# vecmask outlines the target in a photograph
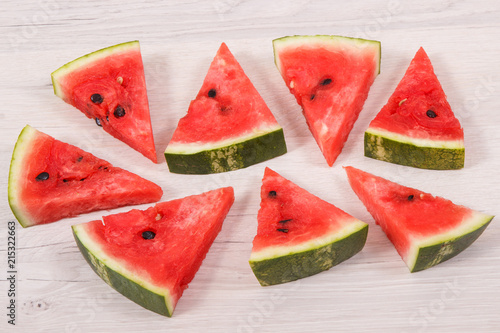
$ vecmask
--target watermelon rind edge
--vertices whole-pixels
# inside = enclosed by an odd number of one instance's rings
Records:
[[[252,253],[249,262],[251,268],[257,279],[262,286],[266,286],[290,282],[296,280],[314,275],[327,270],[350,258],[362,250],[366,242],[368,230],[368,224],[353,218],[353,221],[342,230],[330,235],[309,241],[305,244],[289,247],[277,247],[260,251],[257,253]]]
[[[22,227],[28,227],[35,224],[29,216],[23,210],[21,201],[19,199],[19,189],[18,187],[20,174],[23,170],[24,160],[29,153],[29,149],[38,132],[34,128],[29,125],[26,125],[21,132],[15,145],[12,156],[9,170],[8,191],[8,197],[9,205],[14,215]]]
[[[484,231],[494,217],[495,216],[484,214],[473,210],[472,216],[463,222],[460,227],[445,233],[426,238],[422,240],[414,241],[405,261],[411,273],[424,270],[454,257],[470,246]]]
[[[232,143],[222,147],[214,143],[214,148],[210,149],[208,144],[203,145],[204,149],[193,153],[185,152],[167,147],[164,153],[170,172],[181,174],[206,174],[226,172],[241,169],[282,155],[287,152],[283,129],[280,127],[267,133],[257,135],[247,139],[236,138]]]
[[[97,50],[77,58],[67,63],[51,73],[51,76],[54,92],[55,95],[63,99],[66,97],[61,90],[59,82],[60,78],[65,76],[72,72],[89,64],[96,61],[121,52],[126,52],[132,49],[140,49],[139,43],[138,39],[133,41],[125,42]]]
[[[447,170],[460,169],[464,167],[465,155],[465,148],[463,144],[463,140],[455,140],[449,141],[425,139],[415,139],[402,135],[381,130],[368,128],[365,132],[364,139],[364,155],[367,157],[387,162],[424,169],[441,170]]]
[[[85,230],[86,223],[72,226],[73,235],[80,251],[87,262],[99,277],[114,289],[137,304],[149,310],[164,316],[171,317],[174,310],[174,305],[169,290],[167,289],[155,286],[149,282],[126,269],[118,262],[106,255],[99,244],[92,240]]]
[[[375,48],[378,54],[377,61],[376,73],[380,75],[381,59],[381,42],[379,41],[360,38],[335,35],[294,35],[290,36],[286,36],[272,40],[275,64],[281,74],[282,71],[278,56],[281,50],[291,45],[301,46],[304,45],[311,45],[315,44],[320,45],[338,45],[342,43],[346,43],[350,46],[354,46],[359,47],[360,50],[367,47]]]

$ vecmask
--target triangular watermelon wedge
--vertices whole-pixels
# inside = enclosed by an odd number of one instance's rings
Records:
[[[290,36],[277,39],[273,41],[275,63],[290,91],[295,97],[302,109],[308,125],[329,166],[333,164],[341,152],[350,132],[362,109],[371,86],[380,71],[380,59],[381,55],[380,42],[361,39],[336,36]]]
[[[409,166],[428,169],[458,169],[464,167],[464,133],[458,120],[453,113],[431,63],[423,48],[420,48],[411,62],[405,74],[386,104],[372,121],[365,133],[365,156],[393,163]]]
[[[55,94],[84,113],[87,117],[95,120],[97,125],[116,138],[122,141],[157,164],[157,159],[151,123],[144,71],[140,48],[138,40],[116,45],[90,53],[66,64],[51,74]]]
[[[345,167],[351,187],[391,241],[411,272],[420,271],[429,268],[455,256],[464,250],[474,242],[486,228],[493,217],[453,203],[449,200],[429,194],[413,188],[403,186],[352,167]]]
[[[222,43],[211,64],[202,86],[196,98],[191,102],[186,116],[181,119],[165,151],[165,157],[170,171],[174,173],[189,174],[204,174],[224,172],[244,168],[264,161],[286,153],[286,147],[283,131],[268,107],[225,43]]]
[[[83,256],[95,272],[107,283],[123,295],[140,305],[152,311],[170,317],[179,299],[194,277],[213,242],[221,229],[224,220],[234,200],[234,192],[231,187],[227,187],[175,200],[159,203],[146,210],[134,210],[124,213],[104,216],[102,221],[98,220],[73,226],[74,237]]]
[[[317,197],[266,167],[261,189],[261,205],[258,214],[258,230],[253,242],[253,246],[249,262],[252,269],[259,282],[263,286],[285,283],[316,274],[326,270],[348,259],[360,251],[365,245],[368,229],[367,224],[355,218],[333,205]]]
[[[10,167],[8,189],[9,204],[20,224],[24,227],[52,222],[65,218],[93,211],[154,202],[160,200],[163,192],[159,186],[132,173],[113,166],[108,162],[67,143],[62,142],[27,125],[22,131],[14,148]]]

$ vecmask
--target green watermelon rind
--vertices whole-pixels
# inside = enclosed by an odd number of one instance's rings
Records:
[[[287,152],[283,129],[279,127],[267,133],[258,135],[242,141],[239,137],[229,144],[225,141],[227,145],[220,147],[214,142],[213,148],[208,148],[211,144],[199,144],[204,150],[198,151],[194,148],[196,152],[192,153],[187,150],[183,151],[176,148],[175,145],[169,145],[164,153],[170,172],[181,174],[206,174],[226,172],[245,168],[282,155]]]
[[[368,128],[365,132],[364,141],[364,155],[367,157],[396,164],[425,169],[440,170],[447,170],[460,169],[464,167],[465,149],[462,140],[453,140],[448,142],[440,140],[433,140],[415,139],[402,135],[381,130]]]
[[[140,50],[139,41],[135,40],[136,41],[131,41],[122,43],[104,48],[90,53],[80,57],[72,61],[65,64],[58,69],[51,73],[51,77],[53,85],[54,93],[57,96],[65,100],[67,99],[60,86],[59,82],[61,78],[78,69],[83,68],[87,65],[94,62],[107,57],[113,55],[120,53],[125,53],[135,49]]]
[[[418,241],[414,241],[409,251],[405,261],[411,273],[424,270],[454,257],[466,249],[480,236],[490,223],[494,216],[484,214],[474,211],[471,217],[464,221],[460,227],[443,234],[437,235]]]
[[[381,51],[381,45],[380,41],[335,35],[295,35],[291,36],[287,36],[279,38],[273,40],[273,45],[275,65],[276,65],[280,73],[282,73],[281,65],[278,56],[281,50],[293,45],[298,46],[315,46],[314,44],[324,47],[329,45],[337,47],[345,43],[350,47],[355,46],[359,47],[360,51],[367,47],[375,48],[378,53],[378,59],[376,73],[380,75]]]
[[[331,235],[309,241],[305,244],[289,247],[278,247],[275,249],[269,249],[256,253],[252,253],[249,263],[253,272],[261,285],[266,286],[285,283],[314,275],[327,270],[350,258],[362,250],[366,242],[368,231],[368,224],[358,220],[354,219],[353,222],[342,230]]]
[[[141,306],[149,310],[164,316],[171,317],[174,310],[174,305],[168,289],[155,286],[139,276],[129,271],[118,262],[106,255],[102,250],[100,246],[90,238],[85,229],[86,224],[72,225],[73,235],[80,251],[87,262],[99,277],[114,289],[129,299]]]
[[[8,191],[8,197],[9,205],[14,215],[22,227],[28,227],[35,224],[31,217],[26,213],[22,206],[22,203],[19,197],[20,195],[20,189],[18,185],[21,183],[20,177],[22,172],[25,158],[30,155],[33,140],[35,140],[39,132],[29,125],[26,125],[21,132],[15,145],[13,152],[9,170]]]

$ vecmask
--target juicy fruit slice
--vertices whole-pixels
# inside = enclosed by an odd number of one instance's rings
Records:
[[[159,201],[163,193],[162,189],[153,183],[125,170],[113,166],[108,162],[97,157],[76,147],[57,140],[27,125],[21,132],[13,152],[9,174],[8,195],[10,207],[21,225],[25,227],[57,221],[63,218],[97,210],[108,209],[129,205],[148,203]]]
[[[203,174],[223,172],[244,168],[264,161],[286,153],[286,147],[283,131],[264,101],[225,44],[223,42],[211,64],[202,86],[195,100],[191,102],[187,115],[180,120],[171,140],[165,151],[165,157],[171,172],[186,174]]]
[[[270,169],[266,168],[261,189],[261,205],[258,215],[258,230],[253,242],[253,247],[249,262],[254,273],[262,286],[278,284],[292,281],[313,275],[326,270],[348,259],[360,251],[364,246],[367,237],[368,225],[351,216],[333,205],[318,198]]]
[[[105,131],[128,145],[156,163],[157,159],[154,142],[142,59],[138,40],[116,45],[88,54],[68,63],[52,73],[52,80],[55,94],[84,113],[88,117],[94,119],[98,126],[102,126]]]
[[[380,42],[375,41],[337,36],[289,36],[273,40],[275,63],[290,90],[303,110],[307,123],[329,166],[333,164],[341,152],[350,132],[362,109],[370,88],[380,70]]]
[[[213,242],[221,229],[224,220],[234,200],[234,193],[232,187],[227,187],[175,200],[159,203],[146,210],[132,210],[128,212],[103,217],[103,221],[99,220],[72,226],[74,237],[81,252],[88,263],[103,280],[123,295],[145,308],[165,316],[171,316],[179,299],[194,277]]]
[[[453,113],[431,63],[423,48],[420,48],[408,68],[405,74],[387,103],[372,121],[365,133],[365,156],[393,163],[409,166],[428,169],[459,169],[464,167],[464,135],[460,123]]]
[[[464,250],[474,242],[486,228],[493,217],[453,203],[449,200],[439,197],[411,188],[400,185],[385,179],[351,167],[345,167],[351,187],[357,195],[393,244],[411,272],[423,270],[438,264],[455,256]]]

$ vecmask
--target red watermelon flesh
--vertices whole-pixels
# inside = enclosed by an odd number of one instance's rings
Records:
[[[52,73],[52,78],[55,94],[84,113],[89,118],[95,119],[98,124],[107,132],[128,145],[156,163],[157,159],[152,129],[142,58],[138,40],[113,46],[100,50],[79,58],[63,66]],[[96,98],[96,94],[101,97]]]
[[[9,176],[9,202],[12,209],[19,221],[24,227],[52,222],[65,218],[97,210],[108,209],[129,205],[148,203],[158,201],[164,193],[159,186],[132,173],[111,165],[110,163],[76,147],[60,141],[27,125],[21,133],[13,153]]]
[[[426,193],[419,190],[401,185],[352,167],[345,167],[351,187],[383,230],[411,271],[421,270],[433,266],[458,254],[470,245],[484,230],[493,217],[453,203],[449,200]]]
[[[336,36],[292,36],[273,40],[276,64],[286,84],[302,109],[308,125],[329,166],[333,164],[341,152],[351,130],[361,111],[371,86],[380,70],[380,42]]]
[[[234,191],[231,186],[158,204],[145,210],[132,210],[128,212],[105,216],[102,221],[94,221],[72,227],[83,254],[87,258],[88,252],[104,265],[89,262],[100,276],[114,288],[134,301],[154,311],[170,316],[183,292],[194,277],[213,242],[221,229],[223,221],[234,201]],[[154,304],[154,298],[148,302],[147,297],[149,291],[163,296],[159,304]],[[127,289],[127,280],[131,280],[140,285],[140,288]],[[112,278],[115,273],[121,274],[117,281]],[[145,232],[150,234],[145,237]]]
[[[258,252],[266,248],[277,246],[292,247],[319,238],[326,237],[342,229],[352,222],[357,220],[345,212],[331,204],[317,197],[266,167],[261,190],[261,206],[258,216],[259,224],[257,234],[253,241],[253,247],[252,252]],[[287,232],[277,230],[284,228]]]
[[[232,141],[246,137],[254,136],[260,132],[264,133],[276,129],[280,128],[272,113],[225,43],[222,43],[213,60],[199,92],[195,99],[190,104],[187,115],[181,118],[169,144],[168,149],[177,149],[182,145],[192,145],[195,150],[201,145],[205,144],[210,146],[214,144],[219,144],[227,140]]]
[[[453,113],[440,83],[435,73],[430,60],[423,48],[421,47],[411,62],[405,74],[386,104],[369,125],[369,130],[381,130],[396,134],[400,134],[415,139],[453,141],[463,141],[464,135],[460,123]]]

